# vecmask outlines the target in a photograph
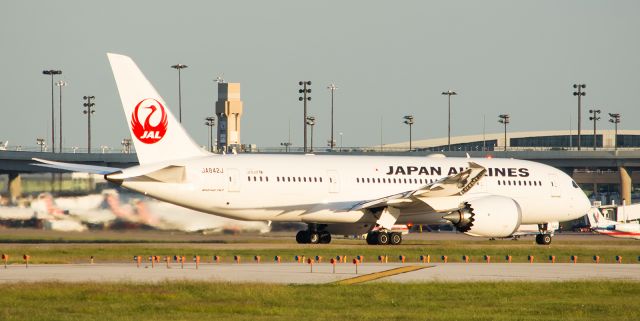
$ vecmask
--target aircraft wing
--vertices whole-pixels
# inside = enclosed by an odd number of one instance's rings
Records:
[[[108,167],[89,165],[69,163],[52,161],[36,158],[31,158],[35,161],[40,163],[34,163],[33,165],[64,170],[75,172],[84,172],[88,173],[104,175],[116,172],[121,170],[120,168]]]
[[[351,208],[351,210],[359,210],[385,207],[389,206],[397,208],[411,208],[413,212],[423,207],[425,211],[444,209],[449,209],[460,206],[455,198],[464,194],[476,184],[486,174],[486,169],[480,165],[474,162],[469,162],[468,168],[462,172],[445,177],[435,182],[423,186],[415,190],[411,190],[381,198],[358,203]],[[450,202],[455,200],[455,203]]]

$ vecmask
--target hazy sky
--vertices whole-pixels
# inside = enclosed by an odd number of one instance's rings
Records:
[[[287,140],[290,121],[293,145],[302,146],[302,105],[298,100],[298,80],[313,81],[310,114],[317,116],[315,142],[327,142],[330,126],[330,96],[326,86],[333,81],[339,88],[335,93],[336,133],[344,132],[344,146],[362,146],[380,144],[381,117],[384,143],[408,140],[408,127],[402,123],[402,115],[415,115],[414,140],[447,136],[447,98],[440,93],[450,88],[459,92],[452,102],[452,135],[481,134],[485,114],[487,132],[502,131],[496,115],[511,113],[510,130],[559,130],[577,126],[577,103],[570,86],[577,81],[588,84],[583,107],[583,129],[591,128],[586,110],[593,107],[622,114],[621,129],[639,129],[640,109],[637,96],[640,85],[640,1],[283,1],[24,1],[4,0],[0,6],[0,141],[10,139],[10,145],[35,146],[36,137],[50,138],[50,79],[41,70],[52,68],[63,70],[62,78],[70,84],[63,91],[64,146],[86,146],[86,117],[82,113],[82,95],[96,95],[96,112],[92,121],[93,146],[107,145],[119,148],[121,139],[129,136],[115,84],[105,53],[112,52],[131,55],[177,115],[177,72],[168,66],[182,62],[190,67],[182,72],[183,98],[183,124],[199,143],[206,145],[208,132],[203,119],[212,114],[217,94],[214,78],[223,73],[226,81],[241,83],[245,112],[242,122],[242,142],[274,147]],[[612,128],[603,115],[600,127]]]

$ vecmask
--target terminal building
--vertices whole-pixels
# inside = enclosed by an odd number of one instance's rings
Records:
[[[483,135],[456,136],[451,138],[451,151],[486,151],[501,150],[506,146],[508,150],[570,150],[577,149],[578,143],[578,136],[575,132],[563,131],[533,131],[529,132],[507,132],[506,143],[504,133],[492,133]],[[640,130],[617,130],[617,147],[622,149],[629,148],[640,148]],[[417,150],[440,151],[448,151],[447,137],[412,141],[412,149]],[[614,130],[598,130],[595,135],[596,149],[609,149],[613,150],[616,146],[616,135]],[[582,149],[593,149],[594,143],[594,135],[584,130],[580,136]],[[410,142],[393,143],[382,146],[386,149],[408,149]]]

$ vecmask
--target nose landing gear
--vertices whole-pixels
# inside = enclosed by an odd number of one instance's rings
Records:
[[[536,243],[540,245],[549,245],[552,241],[552,236],[548,231],[548,224],[544,223],[546,224],[538,224],[539,234],[536,235]]]

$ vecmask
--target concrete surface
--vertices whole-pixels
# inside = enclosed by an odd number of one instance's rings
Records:
[[[182,270],[179,264],[172,263],[169,269],[163,264],[156,264],[154,269],[148,264],[144,264],[138,269],[135,264],[96,264],[30,265],[28,269],[21,265],[12,265],[5,269],[0,266],[0,283],[13,282],[37,282],[50,281],[73,282],[156,282],[181,280],[235,282],[294,283],[298,284],[311,283],[328,283],[355,277],[355,266],[351,263],[336,264],[336,274],[332,274],[332,267],[329,263],[313,264],[314,273],[310,273],[309,264],[290,263],[276,264],[272,263],[252,264],[201,264],[197,271],[193,263],[189,262]],[[428,268],[383,278],[373,282],[494,281],[556,281],[579,280],[621,280],[640,281],[640,264],[586,264],[514,263],[510,264],[500,263],[487,264],[483,263],[441,263],[439,264],[425,264]],[[421,264],[388,264],[368,263],[359,265],[358,269],[359,275],[383,271],[401,266]]]

